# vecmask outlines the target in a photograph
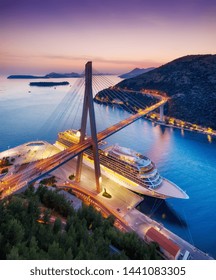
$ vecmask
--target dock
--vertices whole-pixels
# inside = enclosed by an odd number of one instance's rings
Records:
[[[87,198],[92,202],[96,203],[97,205],[96,209],[100,211],[100,207],[109,214],[114,215],[127,231],[134,231],[146,242],[145,234],[150,228],[154,228],[180,247],[181,252],[189,251],[191,259],[198,260],[213,260],[213,258],[206,253],[203,252],[191,244],[167,229],[162,225],[136,209],[136,207],[144,198],[140,196],[114,182],[107,177],[102,176],[102,185],[103,191],[99,194],[95,188],[95,183],[94,170],[83,163],[82,170],[83,168],[81,180],[79,183],[68,179],[69,175],[75,174],[76,166],[76,157],[54,171],[52,173],[58,181],[57,185],[60,187],[70,188],[76,192],[82,197],[86,199]],[[22,165],[44,158],[48,157],[61,151],[56,147],[44,141],[36,141],[34,142],[30,142],[0,153],[0,159],[7,156],[15,158],[14,165],[10,166],[9,173],[14,172]],[[107,198],[102,195],[104,188],[111,196],[111,198]],[[21,191],[16,189],[14,190],[10,190],[11,194]]]

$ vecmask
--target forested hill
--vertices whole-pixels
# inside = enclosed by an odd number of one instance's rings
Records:
[[[83,206],[76,212],[71,205],[58,191],[50,190],[41,184],[45,183],[44,179],[36,191],[32,185],[27,189],[24,194],[14,195],[8,199],[0,201],[0,260],[10,259],[11,260],[71,260],[97,260],[101,259],[105,260],[132,259],[146,260],[161,259],[156,250],[156,244],[151,244],[147,245],[134,233],[125,233],[121,232],[114,227],[115,218],[111,215],[106,219],[91,206]]]
[[[165,91],[171,98],[166,109],[166,114],[173,117],[201,125],[216,129],[216,55],[191,55],[179,58],[149,72],[140,75],[134,78],[128,79],[121,82],[116,86],[123,88],[133,89],[137,90],[144,89],[152,89]]]

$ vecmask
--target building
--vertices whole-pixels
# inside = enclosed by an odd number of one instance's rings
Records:
[[[171,260],[178,259],[180,252],[180,247],[175,243],[171,240],[166,237],[166,236],[162,234],[157,230],[155,228],[151,227],[146,233],[146,234],[145,238],[148,243],[152,242],[156,242],[159,246],[160,247],[160,251],[169,259],[173,259]]]

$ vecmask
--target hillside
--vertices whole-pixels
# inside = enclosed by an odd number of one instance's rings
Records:
[[[69,73],[57,73],[54,72],[50,73],[44,76],[44,78],[67,78],[76,77],[80,77],[81,75],[77,73],[73,72]]]
[[[98,92],[94,98],[95,103],[110,105],[109,106],[116,106],[125,110],[126,110],[131,113],[132,112],[136,113],[138,109],[142,107],[142,109],[151,106],[159,101],[154,97],[150,95],[144,95],[141,93],[133,93],[115,89],[114,91],[112,88],[108,88]],[[142,103],[142,106],[139,105]]]
[[[165,91],[171,98],[166,107],[165,113],[170,116],[211,128],[216,129],[216,55],[191,55],[189,56],[181,57],[149,72],[130,79],[125,80],[116,85],[118,87],[138,90],[145,89],[152,89]]]
[[[106,219],[91,206],[83,206],[76,212],[68,201],[59,193],[48,189],[40,185],[36,192],[32,186],[28,188],[24,194],[14,195],[7,200],[0,201],[0,260],[45,260],[70,260],[77,259],[96,260],[101,259],[105,260],[110,259],[138,259],[142,260],[149,259],[160,259],[156,251],[156,247],[154,244],[146,245],[135,233],[125,233],[121,232],[114,227],[114,219],[111,215]]]
[[[125,79],[132,78],[144,73],[146,73],[156,68],[152,67],[150,68],[136,68],[129,72],[121,75],[118,77]]]

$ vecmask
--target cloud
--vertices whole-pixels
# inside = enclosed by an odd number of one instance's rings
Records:
[[[91,60],[98,63],[114,64],[129,65],[143,65],[149,63],[155,64],[157,63],[158,65],[158,62],[150,60],[127,60],[111,59],[100,57],[89,55],[74,56],[60,55],[52,55],[48,54],[50,55],[43,55],[39,57],[44,58],[50,59],[65,60],[84,61],[86,61]]]
[[[18,54],[6,52],[2,52],[0,55],[0,60],[2,61],[2,65],[6,65],[8,69],[6,72],[16,71],[17,73],[28,72],[40,73],[44,73],[48,71],[71,71],[71,67],[73,67],[73,71],[82,71],[84,64],[88,61],[93,61],[94,65],[98,70],[107,72],[106,71],[114,73],[122,73],[122,71],[126,71],[132,68],[138,67],[142,68],[149,67],[156,67],[162,64],[155,61],[145,60],[136,60],[110,59],[102,57],[89,55],[69,56],[71,55],[45,54],[38,55],[34,54]]]

